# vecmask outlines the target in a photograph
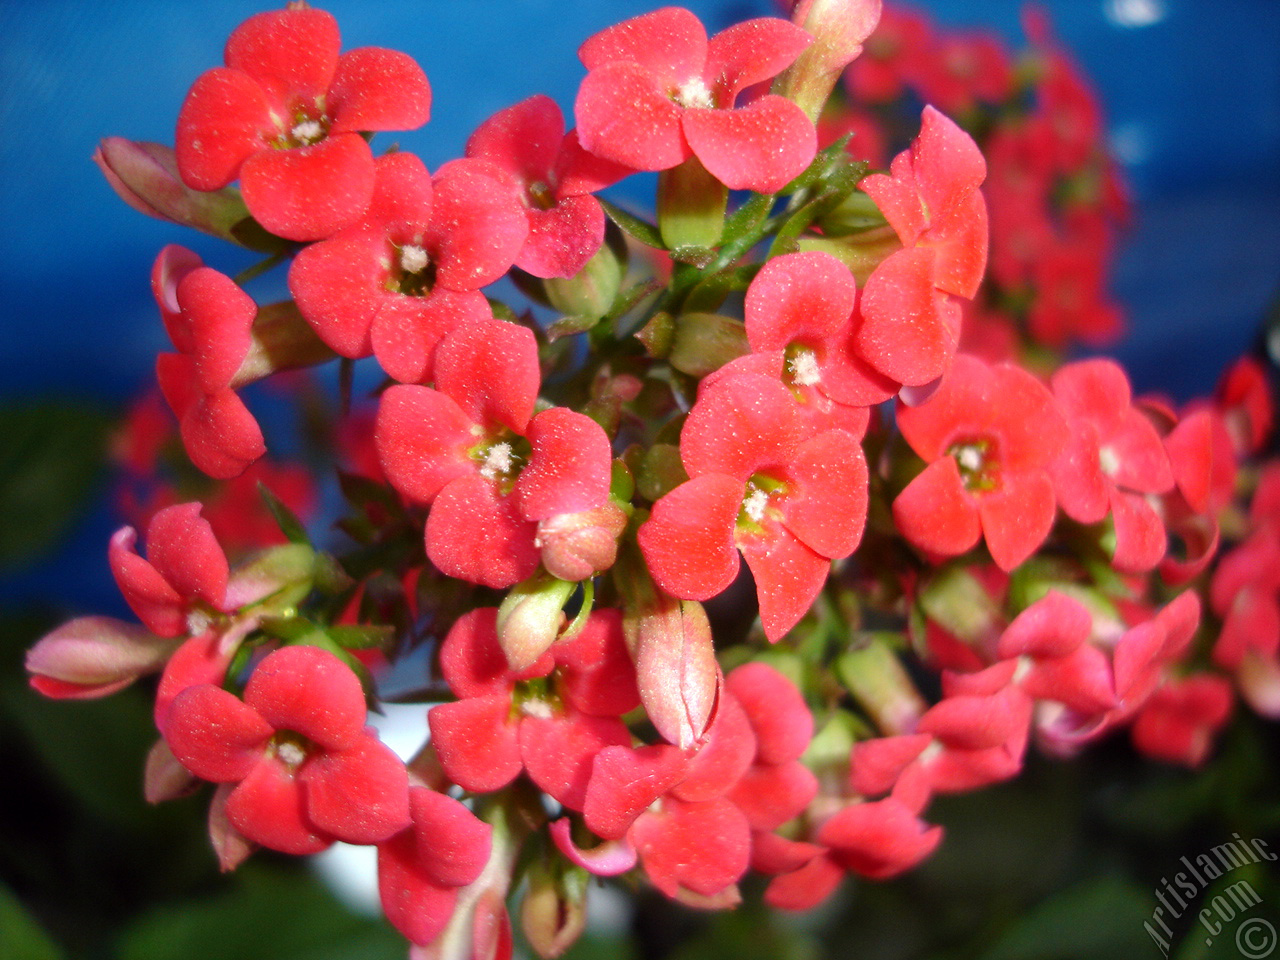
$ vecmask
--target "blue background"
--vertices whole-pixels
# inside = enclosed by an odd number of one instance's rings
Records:
[[[0,319],[0,402],[69,394],[116,406],[151,383],[155,353],[168,347],[148,289],[149,264],[164,243],[184,242],[229,274],[252,262],[249,254],[131,211],[114,196],[89,160],[97,140],[108,135],[169,142],[183,93],[200,72],[219,63],[227,33],[263,5],[245,0],[93,3],[7,0],[0,4]],[[1110,132],[1136,198],[1136,217],[1116,269],[1114,289],[1130,316],[1132,335],[1114,350],[1129,367],[1138,390],[1163,389],[1184,397],[1211,389],[1220,369],[1251,342],[1280,281],[1280,4],[1273,0],[1057,0],[1045,4],[1059,35],[1101,92]],[[575,49],[592,32],[653,7],[642,0],[396,0],[378,3],[328,2],[343,31],[344,48],[377,44],[407,51],[423,66],[434,88],[433,118],[420,131],[379,137],[419,153],[431,168],[459,154],[468,133],[488,115],[535,92],[549,93],[568,113],[582,72]],[[113,520],[100,514],[79,527],[69,548],[5,587],[0,596],[62,601],[91,610],[116,603],[101,557]],[[1018,0],[936,0],[920,5],[944,25],[992,27],[1021,47]],[[776,12],[765,0],[688,3],[713,31],[745,17]],[[262,299],[278,292],[255,287]]]

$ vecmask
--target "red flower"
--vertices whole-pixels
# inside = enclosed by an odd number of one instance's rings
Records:
[[[954,297],[973,299],[984,274],[987,254],[987,209],[979,188],[986,174],[985,160],[971,138],[948,118],[928,105],[923,112],[920,133],[909,149],[893,159],[890,175],[876,174],[864,178],[860,186],[874,200],[905,246],[878,265],[867,280],[862,303],[863,323],[857,335],[858,350],[879,373],[901,384],[918,387],[932,382],[946,372],[959,342],[960,312]]]
[[[704,26],[694,14],[684,8],[668,7],[614,25],[586,40],[578,54],[589,72],[579,90],[575,106],[578,135],[587,151],[637,170],[666,170],[695,155],[710,173],[728,187],[772,194],[806,169],[816,152],[816,131],[800,106],[777,95],[765,94],[739,107],[734,104],[745,89],[779,74],[813,41],[804,30],[779,18],[759,18],[732,26],[708,41]]]
[[[271,232],[295,241],[321,239],[361,217],[375,188],[373,155],[361,131],[409,130],[428,121],[431,97],[427,78],[406,54],[379,48],[361,48],[339,55],[340,37],[335,18],[321,10],[292,5],[287,10],[259,13],[241,24],[227,40],[224,67],[211,69],[197,79],[183,104],[177,123],[176,156],[182,181],[196,190],[216,190],[239,178],[248,211]]]
[[[754,353],[782,353],[774,362],[784,366],[783,378],[800,400],[829,411],[833,406],[860,408],[879,403],[894,395],[898,385],[871,368],[856,348],[856,337],[862,320],[857,308],[857,286],[848,269],[831,255],[818,252],[800,252],[771,259],[761,269],[747,290],[744,308],[746,337]]]
[[[502,788],[523,771],[543,790],[570,809],[580,810],[584,803],[593,758],[605,747],[630,743],[630,734],[618,717],[639,704],[635,678],[622,637],[620,615],[615,611],[595,611],[578,636],[557,643],[528,669],[514,672],[508,665],[497,635],[497,608],[479,608],[461,617],[450,631],[441,648],[441,670],[451,689],[460,699],[434,707],[428,715],[433,742],[448,778],[465,789],[482,793]],[[554,697],[546,683],[535,683],[555,672],[560,697]]]
[[[253,323],[258,312],[256,302],[227,276],[203,265],[199,257],[187,249],[169,244],[159,254],[152,270],[152,289],[170,338],[179,353],[162,353],[157,357],[156,373],[162,393],[179,420],[182,439],[189,456],[198,468],[219,480],[235,477],[266,452],[259,424],[233,389],[244,384],[237,376],[251,351]]]
[[[491,851],[492,827],[479,819],[459,801],[424,787],[414,786],[408,791],[412,825],[378,846],[378,885],[381,902],[387,919],[408,939],[419,946],[429,943],[441,933],[453,914],[460,889],[476,881],[484,869]]]
[[[1029,373],[1008,365],[989,366],[976,358],[960,355],[935,395],[919,407],[899,406],[897,422],[907,442],[929,464],[893,502],[893,518],[905,537],[919,548],[948,557],[969,551],[983,536],[996,564],[1008,572],[1022,562],[1046,539],[1055,518],[1056,504],[1049,470],[1069,438],[1066,421],[1046,388]]]
[[[244,701],[211,683],[192,686],[175,697],[164,736],[177,759],[196,776],[216,783],[237,784],[225,801],[225,813],[232,826],[247,839],[282,852],[300,854],[319,852],[335,840],[364,844],[382,842],[410,825],[409,780],[402,762],[365,727],[365,697],[358,678],[336,656],[315,647],[294,646],[275,650],[257,666],[244,690]]]
[[[584,152],[574,132],[565,135],[563,117],[552,99],[537,94],[488,118],[472,135],[466,146],[466,156],[487,160],[510,175],[518,183],[529,225],[528,235],[514,265],[540,278],[575,276],[603,243],[605,224],[604,210],[591,194],[627,176],[632,170]]]
[[[339,354],[354,359],[374,354],[387,372],[401,382],[416,383],[431,379],[434,350],[444,334],[463,324],[493,317],[480,288],[496,280],[510,267],[529,231],[514,185],[499,169],[482,160],[460,160],[444,165],[433,179],[419,158],[401,151],[376,160],[376,182],[370,207],[357,222],[299,253],[289,271],[289,286],[301,312],[323,340]]]
[[[538,522],[559,514],[578,513],[606,502],[612,469],[609,440],[599,425],[583,415],[558,406],[533,416],[539,383],[537,348],[530,329],[493,319],[471,323],[446,337],[437,350],[435,389],[413,385],[396,385],[383,394],[374,433],[383,467],[392,485],[407,497],[432,506],[425,530],[427,556],[445,574],[496,588],[505,588],[532,575],[541,559],[535,536]]]
[[[860,541],[867,508],[867,468],[858,437],[837,428],[811,437],[783,383],[753,373],[720,380],[702,392],[681,432],[680,453],[690,479],[659,500],[637,536],[654,581],[666,592],[683,599],[702,600],[717,595],[733,581],[739,570],[738,550],[742,552],[755,576],[765,634],[775,642],[803,616],[825,581],[832,559],[849,555]]]
[[[1056,495],[1065,513],[1081,523],[1095,523],[1112,514],[1116,538],[1113,565],[1121,571],[1147,571],[1158,565],[1166,550],[1165,523],[1145,495],[1172,491],[1175,479],[1160,437],[1150,420],[1131,404],[1129,382],[1123,370],[1111,360],[1095,359],[1062,366],[1050,381],[1055,398],[1068,419],[1072,440],[1059,456],[1053,475]]]

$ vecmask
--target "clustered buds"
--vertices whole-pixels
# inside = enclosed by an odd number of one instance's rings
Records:
[[[1034,52],[1020,68],[991,37],[937,33],[925,18],[866,0],[800,0],[787,18],[757,18],[710,36],[693,12],[671,6],[613,25],[585,41],[571,130],[559,105],[539,94],[494,114],[434,173],[409,151],[373,151],[372,134],[425,124],[432,90],[409,56],[377,47],[343,51],[334,18],[299,1],[238,26],[219,66],[197,78],[178,114],[175,148],[108,138],[94,159],[131,207],[269,254],[237,279],[173,244],[159,252],[151,283],[173,350],[157,358],[158,390],[132,409],[115,446],[127,520],[108,546],[110,568],[141,626],[87,615],[53,630],[27,654],[32,687],[52,698],[98,697],[159,673],[145,795],[156,802],[211,783],[210,836],[221,867],[232,870],[257,847],[308,855],[339,841],[375,847],[385,916],[426,957],[510,957],[509,894],[524,890],[519,922],[540,956],[559,956],[584,927],[589,878],[633,874],[690,907],[732,908],[749,872],[767,878],[766,903],[790,911],[821,904],[848,873],[883,881],[916,867],[943,842],[929,802],[1017,777],[1031,748],[1064,758],[1123,728],[1144,755],[1193,767],[1205,761],[1239,697],[1263,716],[1280,717],[1280,466],[1253,467],[1272,430],[1272,400],[1259,367],[1241,360],[1214,397],[1182,407],[1133,393],[1123,368],[1105,358],[1063,363],[1052,350],[1117,328],[1102,265],[1122,207],[1088,88],[1040,21],[1030,21]],[[270,440],[241,394],[251,383],[337,359],[344,368],[338,405],[302,373],[275,380],[326,441],[346,507],[334,539],[317,546],[304,526],[321,482],[304,466],[266,456]],[[391,660],[425,641],[433,656],[421,693],[429,735],[414,757],[397,757],[365,723]],[[652,223],[597,196],[637,171],[660,171]],[[290,301],[260,306],[245,289],[259,272],[286,263]],[[376,366],[383,381],[367,396],[355,395],[350,366]]]

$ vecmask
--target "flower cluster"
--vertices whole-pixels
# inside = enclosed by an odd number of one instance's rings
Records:
[[[694,13],[670,6],[614,25],[585,41],[571,130],[559,105],[539,94],[496,113],[434,174],[409,151],[373,152],[372,134],[426,123],[432,92],[408,56],[374,47],[343,52],[333,17],[302,2],[248,19],[228,39],[224,64],[197,77],[178,114],[175,148],[111,138],[95,157],[118,192],[137,209],[264,252],[263,270],[286,264],[290,301],[259,306],[245,287],[176,244],[158,254],[151,283],[174,350],[157,359],[158,389],[177,419],[176,433],[154,392],[133,411],[116,444],[127,525],[110,540],[109,566],[141,625],[83,616],[46,635],[27,656],[32,686],[50,697],[100,697],[159,672],[146,796],[157,802],[211,783],[210,836],[224,870],[259,848],[309,855],[338,841],[375,847],[385,916],[426,957],[511,956],[509,894],[524,889],[519,922],[540,956],[559,956],[582,930],[589,876],[638,875],[671,898],[705,910],[735,906],[749,871],[768,878],[766,902],[788,911],[815,907],[850,873],[882,881],[919,865],[944,839],[927,817],[931,798],[1014,778],[1032,746],[1063,758],[1122,728],[1145,755],[1195,767],[1209,754],[1239,692],[1258,713],[1280,715],[1280,466],[1254,467],[1271,431],[1271,400],[1260,368],[1243,359],[1212,398],[1183,407],[1133,394],[1125,370],[1105,358],[1064,362],[1052,349],[1116,328],[1101,272],[1119,204],[1089,89],[1038,21],[1028,70],[988,36],[949,35],[874,0],[805,0],[709,37]],[[333,538],[303,525],[323,478],[277,457],[239,391],[250,383],[334,360],[343,368],[339,404],[293,373],[282,396],[316,417],[347,508]],[[423,747],[397,757],[365,723],[390,660],[429,643]],[[599,195],[638,170],[659,172],[652,222]],[[910,141],[894,144],[890,112],[919,99]],[[168,462],[175,437],[213,487]],[[382,377],[368,397],[351,386],[357,361]],[[527,301],[498,301],[493,284],[506,277]]]

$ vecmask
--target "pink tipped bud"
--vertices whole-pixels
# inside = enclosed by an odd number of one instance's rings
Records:
[[[616,559],[619,539],[628,521],[624,511],[613,503],[607,503],[601,506],[577,513],[557,515],[539,522],[536,543],[541,547],[543,566],[555,577],[563,581],[576,582],[584,580],[610,568]]]
[[[207,825],[211,844],[218,858],[220,870],[225,873],[236,869],[256,848],[256,844],[245,837],[231,824],[226,815],[226,802],[236,785],[230,784],[219,784],[210,805]]]
[[[539,956],[547,960],[558,957],[577,941],[585,926],[586,916],[587,873],[581,870],[553,871],[541,865],[535,865],[528,873],[529,888],[522,902],[520,916],[522,929],[530,945]]]
[[[641,701],[658,732],[669,742],[685,750],[691,749],[703,736],[712,718],[721,681],[713,646],[711,628],[703,606],[695,601],[681,601],[655,591],[654,599],[639,609],[628,608],[624,617],[624,628],[635,665]]]
[[[250,216],[237,190],[230,187],[210,192],[192,190],[180,181],[173,149],[158,143],[132,141],[117,136],[102,139],[92,158],[116,193],[133,208],[149,216],[191,227],[235,243],[244,243],[232,229]]]
[[[312,327],[304,320],[294,301],[285,301],[259,307],[252,324],[250,347],[229,385],[236,389],[280,371],[308,368],[333,360],[337,356],[315,333]]]
[[[106,617],[94,616],[75,619],[57,628],[43,638],[26,655],[26,668],[31,675],[30,682],[35,689],[49,697],[79,699],[102,697],[121,689],[143,675],[160,670],[181,641],[157,637],[142,627]]]
[[[531,667],[555,642],[563,621],[562,610],[577,585],[549,576],[539,576],[518,585],[512,589],[500,606],[497,622],[498,638],[511,669],[518,672]]]
[[[844,68],[861,53],[863,43],[879,22],[881,11],[881,0],[800,0],[795,5],[790,20],[813,36],[814,41],[774,83],[773,91],[796,102],[815,123]]]
[[[202,783],[179,762],[164,739],[158,739],[148,753],[145,765],[144,780],[144,796],[148,803],[156,804],[188,795]]]

